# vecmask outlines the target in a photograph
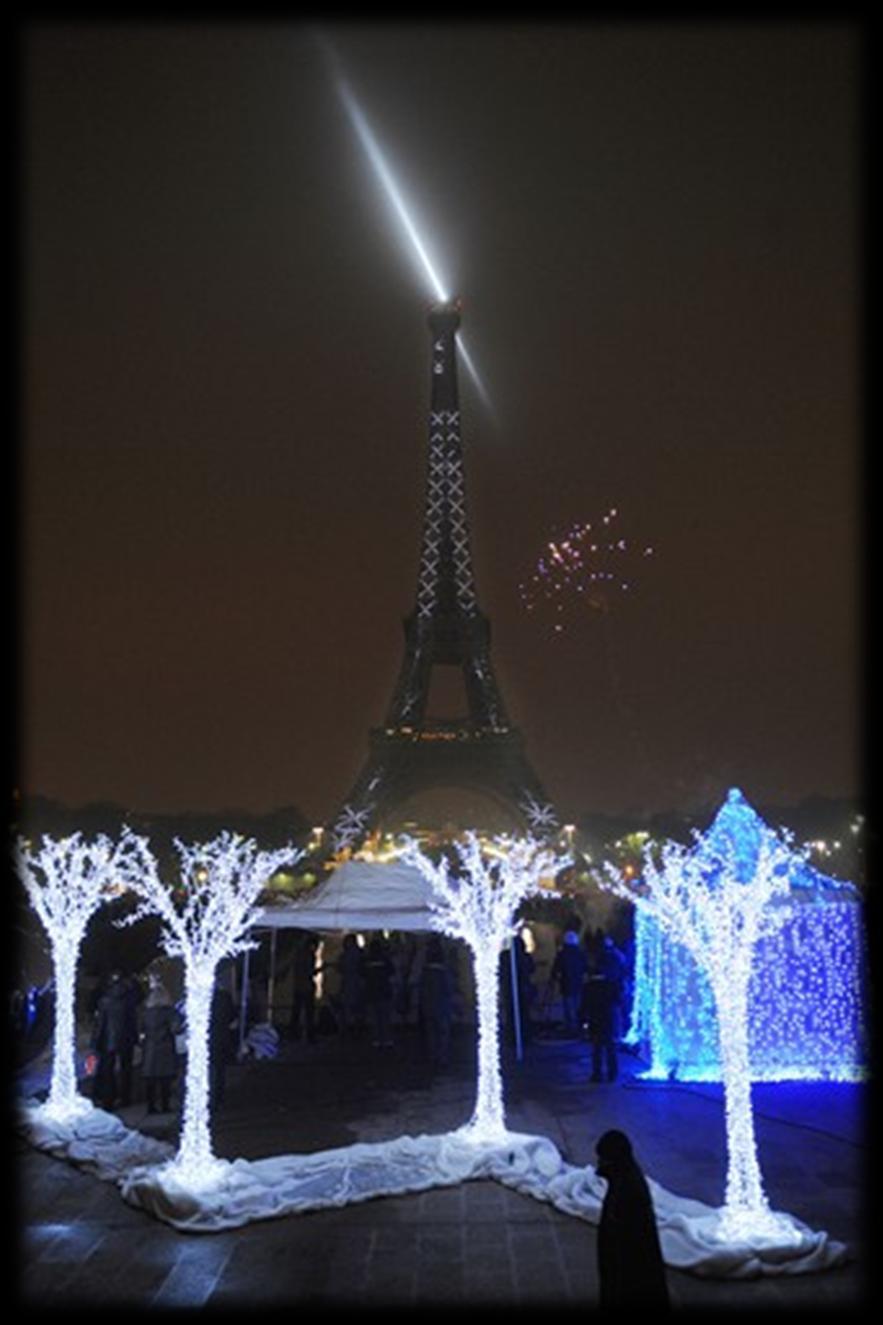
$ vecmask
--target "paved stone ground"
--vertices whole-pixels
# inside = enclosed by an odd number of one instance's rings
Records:
[[[218,1234],[182,1234],[125,1204],[114,1187],[18,1142],[15,1155],[19,1211],[18,1291],[22,1308],[223,1307],[291,1305],[541,1307],[592,1309],[598,1303],[594,1226],[489,1181],[270,1220]],[[253,1158],[445,1130],[465,1122],[471,1110],[474,1078],[473,1046],[467,1030],[457,1036],[451,1069],[434,1077],[425,1065],[416,1031],[400,1028],[396,1047],[387,1051],[330,1037],[314,1045],[286,1044],[279,1059],[238,1065],[229,1071],[227,1097],[214,1122],[215,1149],[220,1156]],[[868,1161],[863,1113],[864,1087],[783,1084],[755,1088],[758,1135],[765,1181],[772,1204],[850,1244],[857,1258],[841,1269],[819,1274],[737,1282],[706,1280],[669,1269],[672,1299],[678,1308],[858,1311],[870,1301],[863,1270],[863,1203]],[[645,1085],[633,1080],[637,1062],[623,1055],[624,1074],[616,1085],[587,1083],[587,1046],[575,1041],[549,1040],[530,1045],[523,1064],[507,1063],[507,1121],[513,1129],[547,1134],[571,1163],[589,1163],[597,1136],[614,1124],[630,1134],[643,1169],[671,1190],[715,1204],[721,1201],[723,1177],[723,1113],[719,1088]],[[175,1141],[178,1121],[172,1116],[148,1118],[140,1102],[120,1114],[128,1124]]]

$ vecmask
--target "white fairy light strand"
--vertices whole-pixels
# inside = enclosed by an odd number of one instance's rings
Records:
[[[670,842],[663,843],[658,864],[648,846],[644,848],[642,877],[632,882],[607,861],[602,885],[651,914],[675,941],[683,945],[707,974],[717,1013],[728,1153],[724,1206],[721,1215],[721,1234],[730,1237],[783,1233],[780,1223],[770,1210],[763,1187],[754,1132],[748,1040],[748,988],[757,940],[778,930],[790,916],[790,875],[799,856],[788,833],[779,837],[768,830],[758,837],[752,875],[745,877],[745,844],[736,838],[696,836],[693,849]],[[742,803],[738,793],[730,792],[730,804]]]
[[[473,955],[478,1017],[478,1066],[475,1108],[463,1134],[478,1142],[495,1141],[507,1136],[500,1062],[499,1025],[499,957],[505,942],[517,932],[516,913],[524,898],[541,891],[541,879],[553,876],[571,863],[571,858],[540,847],[535,838],[496,837],[492,849],[484,848],[475,832],[469,831],[455,846],[465,873],[452,878],[449,860],[444,856],[437,864],[427,857],[413,839],[407,839],[400,859],[417,868],[431,886],[432,926],[439,931],[466,942]]]
[[[856,1082],[867,1077],[868,1033],[865,1016],[865,949],[861,903],[856,893],[833,893],[821,886],[805,899],[796,899],[791,916],[779,931],[758,940],[749,988],[749,1036],[752,1081],[822,1080]],[[646,1079],[710,1082],[721,1080],[717,1021],[712,994],[704,972],[680,944],[673,943],[653,917],[641,909],[635,919],[635,967],[634,998],[627,1042],[645,1047],[651,1060]]]
[[[61,1122],[91,1111],[94,1104],[78,1092],[76,1061],[76,974],[80,950],[90,919],[103,904],[123,891],[139,866],[132,836],[127,829],[116,844],[104,833],[89,842],[78,832],[58,840],[45,834],[36,853],[20,836],[15,841],[13,855],[16,871],[49,938],[55,987],[55,1014],[50,1092],[43,1109],[45,1116]]]
[[[183,905],[177,906],[172,892],[160,878],[155,859],[142,838],[144,869],[132,888],[141,899],[136,911],[119,923],[128,925],[155,913],[163,922],[161,941],[168,957],[180,957],[184,963],[187,1052],[183,1124],[179,1146],[171,1166],[175,1180],[196,1188],[212,1182],[225,1166],[213,1155],[210,1122],[210,1052],[209,1039],[211,1008],[217,965],[225,958],[232,957],[256,945],[246,935],[262,915],[255,902],[277,869],[295,864],[304,852],[290,846],[272,851],[258,851],[254,841],[226,831],[210,842],[189,844],[173,839],[180,863],[180,887],[184,893]]]

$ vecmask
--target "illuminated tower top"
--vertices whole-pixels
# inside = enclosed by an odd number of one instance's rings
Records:
[[[462,635],[465,619],[476,618],[477,608],[466,507],[458,389],[456,333],[460,323],[459,303],[453,300],[434,306],[427,318],[431,333],[431,376],[428,460],[423,535],[415,611],[423,635],[431,631],[435,638],[436,662],[463,662],[463,645],[453,648],[454,637]],[[395,720],[412,716],[402,709]]]
[[[455,299],[433,306],[428,317],[428,324],[432,333],[432,364],[431,409],[436,410],[459,410],[456,355],[456,333],[460,325],[460,301]]]

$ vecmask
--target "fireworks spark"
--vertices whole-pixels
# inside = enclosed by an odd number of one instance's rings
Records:
[[[637,544],[620,535],[616,522],[620,512],[612,506],[597,521],[573,524],[563,533],[547,540],[528,577],[519,586],[519,595],[526,611],[551,622],[552,634],[563,634],[576,617],[591,611],[608,612],[616,597],[632,592],[643,560],[653,556],[655,550],[647,544]]]

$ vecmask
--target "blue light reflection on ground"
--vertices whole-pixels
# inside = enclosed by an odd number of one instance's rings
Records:
[[[867,1144],[867,1082],[800,1081],[755,1082],[751,1087],[755,1118],[837,1138],[854,1147]],[[670,1101],[676,1112],[678,1099],[686,1093],[706,1100],[723,1114],[724,1092],[720,1083],[649,1079],[643,1075],[649,1067],[647,1060],[621,1045],[619,1059],[620,1076],[617,1085],[605,1089],[651,1092]],[[584,1040],[559,1040],[558,1052],[559,1074],[571,1086],[585,1087],[588,1081],[590,1045]]]

